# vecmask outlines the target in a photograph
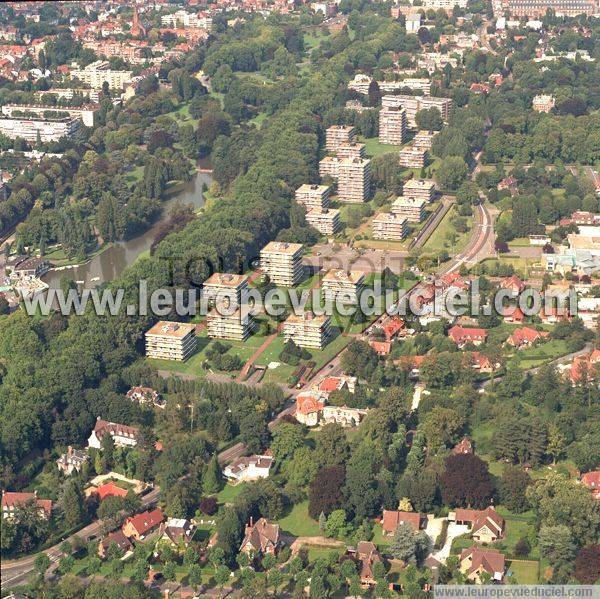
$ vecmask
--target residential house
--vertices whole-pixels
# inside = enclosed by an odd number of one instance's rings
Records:
[[[123,534],[127,537],[138,541],[142,540],[151,532],[155,529],[163,522],[164,518],[163,512],[158,508],[138,514],[127,519],[122,527]]]
[[[86,450],[75,449],[71,446],[68,446],[66,453],[63,453],[56,461],[58,467],[64,474],[71,475],[75,471],[79,472],[86,461],[90,460]]]
[[[600,469],[595,471],[591,471],[586,473],[581,476],[581,481],[587,488],[591,490],[594,498],[600,501]]]
[[[487,335],[487,330],[480,328],[467,328],[456,325],[448,330],[448,337],[453,341],[461,348],[470,343],[477,346],[485,342]]]
[[[411,526],[415,532],[423,528],[426,520],[425,516],[416,512],[410,512],[391,510],[383,510],[382,527],[384,535],[392,535],[401,524],[407,524]]]
[[[141,405],[146,404],[150,404],[164,409],[166,404],[160,397],[160,394],[152,388],[139,386],[134,386],[127,392],[126,397],[132,401]]]
[[[110,481],[108,483],[101,485],[91,491],[96,494],[101,502],[106,498],[111,496],[125,498],[127,495],[128,491],[124,488],[117,486],[114,482]]]
[[[520,293],[522,293],[525,288],[525,284],[519,277],[515,275],[511,275],[510,277],[507,277],[502,280],[499,285],[500,289],[506,289],[511,291],[513,295],[517,295]]]
[[[188,520],[183,518],[169,518],[161,527],[161,535],[158,541],[163,541],[171,544],[172,547],[187,547],[192,539],[196,531],[196,527]]]
[[[320,382],[318,386],[318,391],[325,394],[340,390],[347,389],[350,393],[354,393],[357,381],[357,377],[341,375],[339,376],[331,377],[327,377]]]
[[[471,363],[472,368],[479,372],[490,373],[496,368],[500,368],[500,363],[492,364],[491,360],[486,356],[480,352],[472,352],[467,356]]]
[[[569,370],[569,377],[574,385],[578,383],[587,377],[588,379],[594,377],[595,373],[594,370],[600,363],[600,349],[594,349],[593,351],[582,355],[576,356],[573,361]]]
[[[309,427],[316,426],[318,423],[325,404],[325,398],[322,394],[309,391],[309,392],[299,394],[296,398],[296,406],[295,417],[297,421]]]
[[[474,540],[485,543],[491,543],[503,537],[505,525],[504,519],[500,516],[492,506],[483,510],[463,509],[459,508],[454,512],[449,513],[448,518],[450,521],[454,521],[458,524],[467,524],[471,526],[471,534]]]
[[[355,550],[349,550],[348,553],[360,561],[360,570],[359,574],[362,587],[370,587],[375,585],[376,581],[374,573],[374,565],[382,560],[381,556],[375,544],[369,541],[359,541]]]
[[[385,341],[369,340],[369,344],[372,349],[380,356],[386,356],[390,354],[391,350],[391,341]]]
[[[568,308],[561,306],[560,309],[555,306],[547,306],[545,305],[539,314],[542,323],[547,324],[555,324],[566,320],[570,320],[570,317]]]
[[[505,565],[505,558],[503,554],[495,550],[480,548],[482,547],[472,547],[463,550],[460,555],[460,571],[467,576],[469,580],[477,584],[482,584],[485,580],[484,573],[490,576],[491,581],[498,582],[502,582],[504,577]]]
[[[262,455],[253,455],[251,456],[243,456],[235,460],[224,468],[223,475],[229,480],[234,482],[251,481],[263,478],[268,478],[273,460],[272,456]]]
[[[352,408],[345,406],[337,406],[331,405],[323,407],[323,420],[327,423],[335,423],[340,425],[343,427],[354,427],[359,425],[369,410],[364,409]]]
[[[259,557],[268,554],[275,555],[281,545],[280,536],[280,528],[278,524],[269,523],[265,518],[260,518],[254,525],[251,517],[249,524],[246,526],[244,538],[240,547],[240,551],[254,557]]]
[[[514,324],[522,324],[525,320],[525,316],[521,309],[517,306],[505,306],[502,310],[500,315],[505,323]]]
[[[116,447],[133,447],[137,445],[137,439],[139,432],[138,428],[103,420],[98,417],[94,428],[88,440],[88,447],[100,450],[103,437],[108,433],[112,438]]]
[[[122,530],[118,530],[111,533],[101,540],[98,546],[98,556],[101,558],[106,558],[109,547],[114,544],[123,554],[125,554],[133,549],[133,545],[123,533]]]
[[[17,514],[17,510],[24,507],[31,502],[34,502],[40,516],[45,519],[49,519],[52,511],[52,500],[37,499],[37,491],[31,492],[11,492],[3,490],[1,502],[2,515],[2,519],[14,519]]]
[[[539,331],[530,327],[525,326],[514,330],[508,338],[506,343],[518,349],[521,349],[530,346],[537,341],[548,337],[549,333],[546,331]]]
[[[405,325],[403,320],[397,316],[392,316],[384,322],[383,326],[381,327],[384,333],[386,341],[391,341],[395,337],[400,334]]]
[[[453,447],[452,451],[454,455],[463,454],[473,454],[473,449],[472,444],[469,438],[466,435],[460,442]]]

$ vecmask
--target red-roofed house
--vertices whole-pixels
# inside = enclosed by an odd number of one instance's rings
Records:
[[[360,581],[363,588],[370,587],[376,584],[375,575],[373,569],[374,564],[382,561],[381,556],[375,544],[369,541],[359,541],[355,550],[351,549],[348,550],[348,554],[355,557],[360,561]]]
[[[506,343],[518,349],[530,346],[537,341],[548,337],[549,333],[546,331],[538,331],[530,327],[521,327],[514,330],[512,334],[508,338]]]
[[[125,536],[139,541],[144,539],[148,533],[155,529],[163,522],[164,518],[163,512],[158,508],[154,509],[154,510],[141,513],[127,519],[123,525],[122,530]]]
[[[311,392],[306,392],[298,395],[296,399],[296,409],[295,416],[297,421],[307,426],[316,426],[325,405],[325,399],[322,395]]]
[[[2,519],[14,519],[17,513],[17,510],[23,507],[30,502],[34,502],[39,512],[40,516],[47,519],[51,516],[52,508],[52,500],[37,499],[37,492],[30,493],[28,492],[16,492],[2,491],[2,498],[1,502],[2,514]]]
[[[471,525],[471,532],[473,539],[485,543],[491,543],[503,537],[505,523],[503,518],[490,506],[484,510],[462,509],[456,509],[455,514],[450,513],[448,519],[453,520],[458,524],[467,524]]]
[[[551,307],[544,306],[539,314],[541,321],[545,324],[555,324],[562,321],[570,320],[568,308],[561,308],[560,315],[557,306],[549,306]]]
[[[592,352],[575,357],[571,365],[569,372],[569,376],[573,384],[577,384],[584,376],[589,379],[594,377],[596,365],[600,364],[600,349],[594,349]]]
[[[387,341],[391,341],[396,335],[398,335],[402,328],[404,328],[405,324],[403,320],[396,316],[394,316],[386,321],[382,328]]]
[[[471,343],[475,345],[479,345],[486,341],[487,335],[487,330],[480,328],[466,328],[456,325],[448,331],[448,337],[460,347],[464,347],[466,344]]]
[[[503,554],[495,550],[485,549],[478,547],[473,547],[462,550],[460,557],[460,571],[465,574],[469,580],[478,584],[482,584],[482,574],[485,573],[489,575],[492,580],[499,582],[503,580],[505,568],[505,558]]]
[[[328,394],[332,392],[344,389],[348,389],[349,393],[354,393],[356,385],[356,377],[342,376],[338,376],[334,377],[327,377],[321,381],[317,388],[319,392]]]
[[[509,290],[515,295],[522,293],[525,288],[525,284],[517,275],[512,275],[508,277],[503,279],[500,284],[500,288]],[[516,179],[515,182],[516,185]]]
[[[473,449],[472,444],[469,438],[466,435],[459,443],[454,446],[452,450],[453,454],[473,454]]]
[[[600,500],[600,471],[599,470],[595,471],[591,471],[586,473],[581,476],[581,482],[592,491],[593,497],[598,500]]]
[[[111,481],[98,487],[95,491],[101,501],[108,497],[112,496],[121,497],[126,497],[127,493],[126,489],[119,487]]]
[[[472,368],[476,369],[480,372],[492,372],[493,368],[499,368],[500,364],[498,362],[493,366],[490,359],[486,356],[480,352],[474,351],[467,355],[470,359]]]
[[[420,530],[423,526],[425,517],[419,513],[415,512],[409,512],[390,510],[383,510],[382,526],[383,534],[388,535],[393,534],[400,524],[408,524],[416,531]]]
[[[507,306],[502,309],[501,315],[505,323],[522,324],[525,319],[525,315],[518,306]]]
[[[390,354],[391,350],[391,341],[382,341],[370,340],[369,343],[370,347],[380,356],[386,356]]]
[[[488,94],[490,91],[490,85],[486,83],[472,83],[470,87],[470,91],[471,91],[478,94]]]

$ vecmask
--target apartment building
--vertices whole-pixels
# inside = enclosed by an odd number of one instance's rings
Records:
[[[408,235],[408,222],[406,218],[397,214],[389,213],[379,213],[372,221],[373,235],[374,239],[389,240],[394,240],[401,241]]]
[[[289,316],[284,323],[283,328],[283,334],[286,342],[292,340],[297,346],[318,349],[322,349],[327,343],[331,333],[331,321],[330,316],[324,314],[320,315],[316,315],[311,312],[305,312],[300,315],[293,314]]]
[[[432,146],[433,140],[437,132],[433,131],[419,130],[415,135],[413,139],[413,145],[419,149],[430,150]]]
[[[237,304],[241,304],[241,298],[242,292],[248,288],[248,277],[242,274],[220,273],[214,273],[203,282],[202,297],[208,300],[215,300],[219,294],[221,298],[227,297],[229,301]]]
[[[195,325],[170,321],[160,321],[145,333],[146,347],[146,353],[147,357],[167,360],[184,361],[195,351],[197,344],[195,333]]]
[[[447,122],[452,102],[451,98],[444,98],[428,96],[392,95],[387,95],[382,97],[382,107],[390,107],[401,106],[406,110],[407,122],[409,128],[416,128],[416,114],[421,110],[435,108],[439,111],[444,122]]]
[[[326,210],[329,205],[329,201],[330,187],[326,185],[322,185],[302,184],[295,192],[295,201],[303,205],[308,211],[315,210]]]
[[[338,198],[340,202],[357,203],[362,203],[370,197],[371,191],[371,171],[370,160],[366,159],[344,159],[339,163],[338,176]]]
[[[431,92],[431,81],[426,78],[420,78],[409,77],[396,81],[378,81],[378,85],[381,92],[386,93],[392,93],[404,89],[420,92],[427,97]],[[372,79],[369,75],[359,73],[348,84],[348,88],[362,94],[367,95]]]
[[[401,149],[399,153],[399,165],[406,168],[422,168],[428,163],[428,150],[417,147],[413,143]]]
[[[313,209],[306,213],[306,219],[307,223],[319,231],[322,235],[331,236],[338,232],[342,225],[340,215],[340,211],[336,209],[327,209],[323,210],[319,209]]]
[[[365,158],[366,152],[365,144],[355,141],[343,143],[338,147],[337,153],[337,157],[342,159],[349,158]]]
[[[23,138],[28,141],[35,142],[39,138],[42,142],[57,141],[64,137],[70,138],[79,130],[81,122],[78,118],[67,117],[61,118],[27,117],[9,117],[5,116],[0,118],[0,133],[1,133],[12,139],[19,137]]]
[[[189,13],[184,10],[179,10],[174,13],[167,15],[163,15],[161,18],[161,24],[166,27],[171,27],[175,28],[180,27],[185,27],[198,28],[210,30],[212,26],[212,18],[210,15],[202,13]]]
[[[321,287],[325,301],[335,302],[338,297],[345,302],[351,302],[358,303],[360,298],[360,294],[364,285],[365,275],[362,271],[349,271],[342,269],[331,269],[324,274],[321,281]]]
[[[550,95],[541,94],[543,95],[537,95],[533,98],[532,103],[532,107],[534,111],[548,113],[554,108],[555,104],[555,98]]]
[[[383,107],[380,111],[379,118],[379,139],[380,143],[396,145],[401,145],[407,140],[407,119],[406,110],[400,106]]]
[[[248,338],[254,329],[254,319],[248,310],[238,307],[233,311],[226,307],[220,307],[218,310],[215,306],[207,315],[207,335],[212,338],[235,340],[244,341]]]
[[[435,196],[435,185],[434,181],[426,179],[410,179],[404,182],[403,187],[403,194],[405,197],[416,198],[420,198],[425,200],[428,202],[432,202]]]
[[[422,222],[426,215],[425,207],[428,202],[422,198],[414,198],[399,196],[393,203],[391,209],[393,213],[405,218],[410,222]]]
[[[88,127],[93,127],[95,114],[100,109],[100,105],[85,105],[77,107],[63,107],[44,105],[25,105],[7,104],[2,106],[2,114],[11,117],[14,112],[29,113],[35,114],[36,116],[44,118],[45,113],[61,113],[64,117],[69,116],[73,118],[80,118],[84,125]]]
[[[301,260],[303,245],[298,243],[289,243],[273,241],[267,244],[260,252],[260,266],[262,271],[269,276],[270,279],[274,284],[287,287],[292,287],[298,284],[303,278],[303,268]]]
[[[58,99],[67,99],[69,100],[76,96],[79,96],[90,103],[95,104],[99,103],[101,94],[101,91],[97,89],[77,88],[52,88],[49,90],[35,92],[35,98],[43,103],[46,102],[46,96],[50,95],[54,96]]]
[[[327,152],[335,154],[341,144],[350,142],[354,140],[356,134],[354,126],[333,125],[326,130],[326,148]]]
[[[557,17],[574,17],[581,14],[592,15],[598,14],[599,10],[598,0],[502,0],[495,5],[495,16],[501,16],[506,13],[513,17],[528,17],[533,18],[542,17],[546,15],[547,10],[552,9]]]
[[[437,10],[442,9],[448,12],[453,10],[455,6],[460,7],[458,8],[466,9],[468,4],[468,0],[422,0],[422,7],[426,9],[432,9]]]
[[[81,69],[75,69],[70,72],[71,78],[76,79],[96,89],[101,89],[104,83],[108,83],[109,88],[117,90],[123,90],[132,80],[132,71],[113,70],[109,68],[109,63],[106,61],[97,61]]]
[[[342,159],[336,156],[325,156],[319,163],[319,174],[321,178],[328,176],[332,178],[337,180],[339,176],[339,166],[342,160]]]

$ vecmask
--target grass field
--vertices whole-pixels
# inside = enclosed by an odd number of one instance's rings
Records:
[[[312,519],[308,514],[308,502],[306,501],[294,505],[291,511],[284,517],[278,520],[281,530],[294,536],[320,536],[322,533],[319,528],[318,522]]]
[[[451,221],[457,214],[456,210],[453,206],[446,214],[435,230],[430,236],[422,247],[423,252],[435,252],[444,250],[451,251],[455,254],[461,251],[467,244],[469,240],[474,221],[473,217],[467,217],[468,230],[463,233],[457,232],[455,227]],[[454,233],[457,236],[456,241],[451,243],[447,236]]]
[[[565,340],[557,339],[553,339],[542,343],[538,346],[516,351],[513,357],[509,360],[509,364],[517,366],[522,369],[527,369],[534,368],[548,362],[558,358],[569,353],[569,351]]]
[[[399,152],[402,146],[400,146],[389,144],[384,144],[380,143],[378,137],[368,138],[363,137],[359,136],[359,141],[365,144],[365,151],[367,156],[372,157],[376,157],[389,152]]]
[[[244,487],[243,483],[235,485],[236,486],[227,483],[223,488],[217,495],[217,501],[220,503],[228,503],[233,502],[236,497],[243,491]]]
[[[539,581],[539,561],[517,560],[512,560],[507,562],[507,574],[513,583],[522,584],[537,584]]]

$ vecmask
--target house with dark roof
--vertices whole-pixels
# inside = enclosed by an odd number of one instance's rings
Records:
[[[71,446],[68,446],[67,451],[60,456],[56,461],[58,467],[65,475],[71,475],[75,471],[79,472],[83,466],[83,464],[90,460],[86,450],[75,449]]]
[[[88,440],[88,447],[100,449],[102,440],[106,434],[110,435],[114,442],[115,446],[120,447],[133,447],[137,445],[137,439],[139,435],[139,428],[129,426],[122,424],[106,421],[98,417],[94,428]]]
[[[264,556],[266,554],[276,554],[281,544],[280,537],[280,528],[278,524],[269,523],[265,518],[260,518],[255,524],[251,518],[249,524],[246,526],[244,538],[240,547],[240,552],[245,553],[254,557]]]
[[[372,587],[376,584],[376,580],[374,572],[374,565],[382,560],[381,556],[375,544],[369,541],[360,541],[357,545],[356,549],[348,548],[348,554],[357,559],[360,563],[360,570],[359,575],[362,588]]]
[[[111,533],[101,540],[98,546],[98,557],[105,558],[108,550],[111,545],[115,544],[120,551],[124,554],[133,549],[133,546],[129,540],[120,529]]]
[[[196,528],[189,520],[181,518],[169,518],[165,523],[161,525],[161,534],[159,541],[167,542],[173,547],[187,547],[192,539],[196,531]]]
[[[138,514],[127,519],[122,527],[123,534],[127,537],[138,541],[143,539],[163,522],[164,518],[163,512],[158,508]]]
[[[426,517],[420,513],[414,512],[409,512],[393,510],[383,510],[382,524],[383,534],[386,535],[392,535],[401,524],[407,524],[411,526],[415,532],[423,528],[426,521]]]
[[[505,558],[503,554],[495,550],[480,548],[482,547],[472,547],[463,550],[460,555],[460,571],[467,576],[469,580],[477,584],[482,584],[485,580],[484,574],[488,574],[492,582],[502,582],[505,570]]]

